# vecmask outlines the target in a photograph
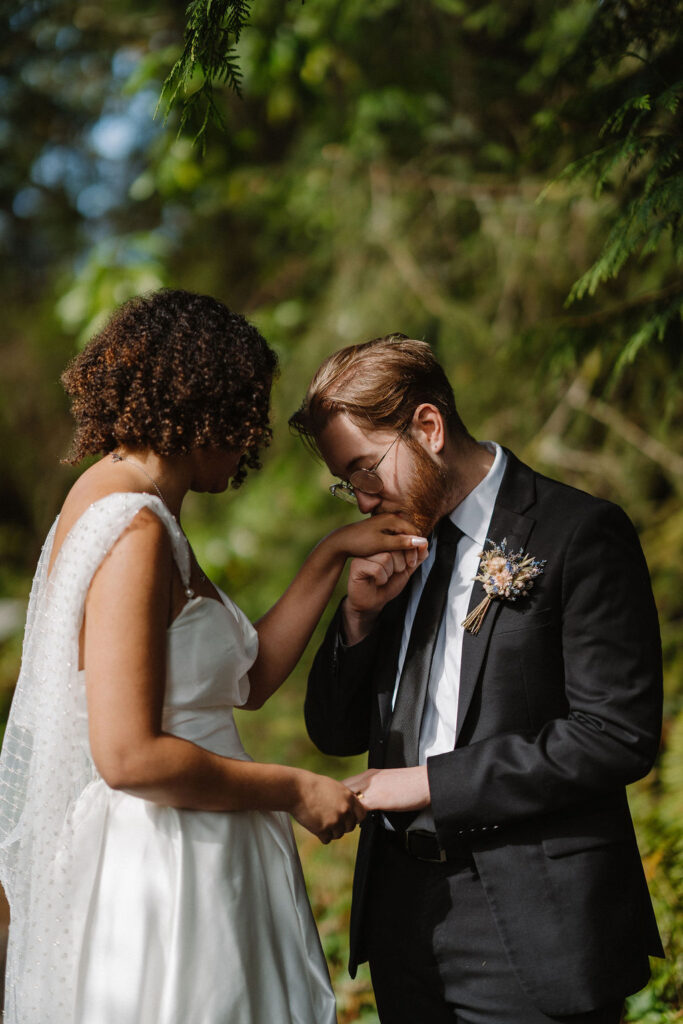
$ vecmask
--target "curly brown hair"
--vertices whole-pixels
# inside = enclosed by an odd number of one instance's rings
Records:
[[[62,374],[61,380],[71,400],[76,429],[67,462],[75,463],[89,454],[108,453],[123,444],[133,447],[148,447],[160,455],[185,454],[198,447],[230,447],[245,451],[231,485],[237,488],[244,480],[247,468],[260,468],[259,448],[270,443],[269,406],[271,383],[277,368],[277,357],[255,327],[214,298],[181,290],[164,289],[128,300],[114,312],[104,329],[93,337]]]

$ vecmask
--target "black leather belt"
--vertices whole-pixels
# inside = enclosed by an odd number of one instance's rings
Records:
[[[468,864],[473,863],[470,852],[460,851],[456,856],[450,856],[440,846],[436,834],[424,830],[392,831],[388,829],[382,829],[383,833],[387,840],[401,849],[410,856],[422,861],[452,864],[456,863]]]

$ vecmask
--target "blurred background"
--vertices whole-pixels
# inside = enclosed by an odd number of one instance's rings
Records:
[[[255,619],[276,599],[316,540],[355,513],[329,496],[327,474],[286,427],[318,362],[336,348],[397,330],[430,341],[450,376],[463,419],[476,437],[498,440],[542,472],[621,504],[638,527],[650,568],[662,626],[665,663],[665,725],[659,765],[630,794],[641,850],[667,952],[647,989],[628,1001],[628,1020],[657,1024],[679,1020],[683,980],[680,899],[683,888],[683,559],[681,353],[683,172],[681,3],[652,4],[641,0],[412,0],[265,0],[213,4],[223,28],[207,20],[208,2],[110,0],[108,4],[34,0],[4,5],[0,55],[0,304],[0,716],[4,723],[18,669],[25,606],[40,545],[77,471],[59,464],[69,445],[70,421],[58,374],[115,305],[136,293],[168,285],[214,294],[253,321],[278,352],[282,369],[273,394],[274,443],[241,491],[189,498],[185,525],[203,568]],[[340,1023],[377,1021],[367,969],[352,983],[345,971],[354,836],[325,848],[300,829],[297,834],[312,901],[338,998]],[[301,709],[313,644],[292,678],[262,711],[238,716],[247,747],[257,759],[290,763],[344,777],[363,763],[322,758],[306,738]],[[176,103],[159,102],[163,84],[178,58]],[[186,40],[196,63],[181,60]]]

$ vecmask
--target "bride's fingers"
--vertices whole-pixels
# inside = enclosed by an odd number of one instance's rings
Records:
[[[346,832],[351,832],[364,818],[366,813],[361,804],[359,812],[354,811],[346,816]]]
[[[372,517],[372,521],[384,531],[390,531],[397,534],[414,534],[417,532],[414,524],[404,516],[394,512],[381,512],[376,514]]]
[[[407,534],[403,533],[396,534],[387,532],[385,541],[382,542],[386,544],[387,550],[406,550],[428,548],[428,539],[414,533]]]
[[[408,520],[394,513],[381,513],[373,517],[375,522],[388,537],[393,537],[394,541],[399,541],[397,547],[411,546],[411,542],[418,542],[417,546],[427,543],[427,539],[419,534],[414,524]]]

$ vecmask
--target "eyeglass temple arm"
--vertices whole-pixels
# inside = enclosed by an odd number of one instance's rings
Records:
[[[376,472],[376,471],[384,460],[388,455],[401,436],[403,432],[397,434],[389,447],[376,464],[370,468],[369,472]]]

